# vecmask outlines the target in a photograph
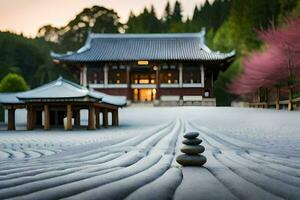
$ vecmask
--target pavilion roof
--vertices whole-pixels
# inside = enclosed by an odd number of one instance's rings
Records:
[[[179,33],[157,34],[100,34],[90,33],[84,46],[75,52],[64,54],[65,55],[52,53],[52,57],[63,62],[85,62],[108,61],[127,61],[150,60],[203,60],[208,61],[225,60],[231,58],[235,55],[234,51],[227,53],[223,53],[212,51],[205,45],[205,30],[198,33]]]
[[[58,78],[58,79],[49,83],[28,91],[21,93],[17,96],[18,98],[23,100],[36,99],[46,99],[67,98],[77,98],[89,96],[89,90],[75,83],[66,80],[61,77]]]
[[[19,104],[24,103],[30,101],[54,101],[56,102],[68,100],[77,101],[92,101],[96,102],[109,104],[117,106],[123,106],[126,104],[126,100],[124,97],[107,95],[107,94],[91,90],[88,89],[75,83],[59,77],[58,79],[49,83],[36,88],[25,92],[13,93],[0,93],[0,104]]]
[[[17,96],[20,93],[0,93],[0,104],[23,104],[24,102],[18,99]]]

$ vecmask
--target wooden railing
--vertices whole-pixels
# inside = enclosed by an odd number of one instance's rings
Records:
[[[289,110],[299,109],[300,107],[300,97],[299,97],[292,99],[292,102],[291,102],[288,100],[282,100],[278,102],[275,101],[271,102],[259,102],[249,103],[249,107],[256,108],[273,108],[273,107],[277,109],[277,110],[281,109],[285,107]]]

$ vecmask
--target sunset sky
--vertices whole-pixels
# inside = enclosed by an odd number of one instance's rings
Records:
[[[86,7],[90,7],[94,5],[100,5],[108,8],[112,8],[118,13],[121,18],[121,22],[126,22],[126,21],[131,10],[135,13],[141,12],[145,6],[149,7],[152,3],[154,5],[159,17],[162,13],[168,0],[0,0],[0,30],[5,31],[9,30],[18,33],[22,33],[27,36],[34,37],[40,27],[47,24],[51,24],[55,26],[63,26],[67,23]],[[183,8],[183,16],[191,16],[196,5],[204,4],[205,0],[181,0]],[[172,6],[175,0],[170,0]]]

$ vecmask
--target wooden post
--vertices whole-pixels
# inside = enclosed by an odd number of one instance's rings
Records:
[[[32,109],[32,129],[35,129],[37,122],[37,112],[34,108],[33,106]]]
[[[33,114],[33,111],[32,106],[27,106],[27,130],[32,130],[33,128],[33,116],[34,118]]]
[[[84,65],[82,71],[83,81],[82,82],[84,87],[88,86],[87,85],[87,69],[86,65]]]
[[[261,88],[258,88],[258,90],[257,99],[260,104],[261,101]]]
[[[268,99],[269,101],[268,95],[269,91],[267,87],[265,90],[265,101],[266,103],[265,108],[268,108]]]
[[[156,75],[156,99],[159,100],[160,100],[160,66],[157,66]]]
[[[289,87],[289,96],[288,107],[288,111],[292,111],[293,109],[293,104],[292,100],[293,96],[293,88],[291,87]]]
[[[183,84],[183,66],[181,62],[178,67],[179,69],[179,87],[182,88]]]
[[[278,86],[276,89],[276,110],[280,110],[280,103],[279,105],[280,99],[280,89]]]
[[[44,105],[44,130],[49,130],[50,128],[50,121],[49,106],[48,105]]]
[[[108,65],[105,65],[104,68],[104,87],[106,88],[108,84],[108,72],[109,68]]]
[[[103,124],[104,128],[108,128],[108,111],[105,107],[103,110]]]
[[[97,108],[95,112],[96,114],[96,127],[97,129],[100,128],[99,115],[99,109]]]
[[[118,110],[113,110],[112,113],[112,125],[114,126],[118,126],[119,122],[118,121]]]
[[[8,111],[8,130],[13,130],[17,129],[15,127],[15,109],[13,108],[9,108]]]
[[[131,84],[130,73],[130,66],[127,66],[126,69],[126,74],[127,90],[127,99],[131,101],[133,100],[133,96],[131,88]]]
[[[88,129],[90,130],[94,130],[96,129],[95,118],[95,107],[92,105],[90,105],[89,108],[88,123]]]
[[[204,89],[205,85],[205,77],[204,66],[202,65],[200,66],[201,78],[201,85]],[[213,89],[213,72],[212,74],[212,78],[211,76],[212,80],[212,84],[211,86]]]
[[[70,104],[68,104],[67,107],[67,117],[66,130],[72,130],[72,108]]]

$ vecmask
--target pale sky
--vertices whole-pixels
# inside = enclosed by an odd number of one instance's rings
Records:
[[[0,31],[10,31],[18,33],[23,33],[25,36],[34,37],[41,26],[48,24],[59,27],[65,25],[86,7],[90,7],[94,5],[98,5],[113,9],[118,13],[121,18],[121,22],[126,22],[131,10],[136,14],[141,12],[145,6],[149,7],[153,4],[158,15],[161,16],[162,13],[168,0],[0,0]],[[206,0],[180,0],[183,7],[183,16],[192,16],[195,5],[203,4]],[[176,0],[169,0],[172,6]]]

